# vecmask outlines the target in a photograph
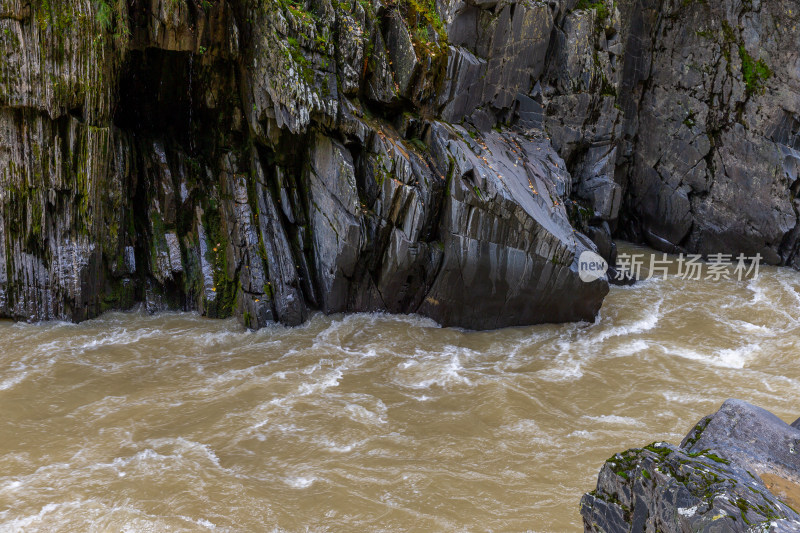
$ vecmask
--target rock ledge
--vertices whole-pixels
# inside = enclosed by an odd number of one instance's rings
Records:
[[[727,400],[718,412],[699,421],[679,446],[657,442],[645,447],[616,454],[605,463],[600,472],[596,490],[584,495],[579,505],[586,532],[756,532],[800,532],[800,470],[800,419],[791,426],[765,410],[739,400]]]

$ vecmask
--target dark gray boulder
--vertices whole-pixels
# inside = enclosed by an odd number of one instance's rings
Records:
[[[571,180],[564,163],[546,140],[493,131],[471,138],[466,130],[438,124],[430,132],[432,152],[437,160],[453,162],[448,196],[445,200],[440,228],[444,256],[436,280],[417,311],[448,325],[504,327],[534,322],[561,322],[575,316],[591,321],[608,290],[607,280],[602,279],[587,283],[578,277],[578,260],[582,252],[595,249],[588,238],[575,232],[562,205]]]
[[[739,400],[727,400],[717,413],[704,418],[696,425],[679,446],[657,442],[640,449],[632,449],[610,458],[601,469],[596,490],[583,496],[580,506],[585,531],[610,533],[655,531],[670,532],[741,532],[764,531],[784,532],[800,530],[800,515],[795,511],[800,495],[800,431],[762,409]]]

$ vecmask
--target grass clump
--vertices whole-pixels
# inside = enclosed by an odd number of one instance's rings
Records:
[[[757,61],[749,54],[743,45],[739,45],[739,53],[742,63],[742,71],[748,95],[759,93],[763,93],[765,83],[773,74],[769,66],[761,58]]]
[[[594,2],[590,0],[579,0],[578,4],[576,5],[575,10],[594,10],[596,15],[596,24],[598,29],[602,29],[606,25],[606,21],[611,17],[612,13],[605,1],[601,0]]]

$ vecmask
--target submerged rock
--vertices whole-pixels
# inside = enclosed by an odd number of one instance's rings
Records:
[[[596,490],[583,496],[580,509],[586,531],[611,533],[657,531],[668,532],[739,532],[764,531],[787,532],[800,530],[800,468],[800,429],[789,425],[767,411],[739,400],[727,400],[716,414],[702,418],[679,446],[657,442],[643,448],[628,450],[609,459],[601,469]]]

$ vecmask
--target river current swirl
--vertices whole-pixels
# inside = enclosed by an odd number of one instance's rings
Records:
[[[578,504],[582,493],[593,489],[600,465],[615,452],[661,440],[678,443],[695,422],[733,396],[771,410],[789,422],[795,419],[800,381],[800,272],[764,267],[754,281],[650,280],[629,288],[613,288],[596,322],[475,332],[441,328],[423,317],[367,314],[313,318],[303,327],[244,331],[234,320],[216,321],[185,313],[115,313],[81,324],[0,324],[0,532],[33,531],[83,532],[92,531],[581,531]]]

